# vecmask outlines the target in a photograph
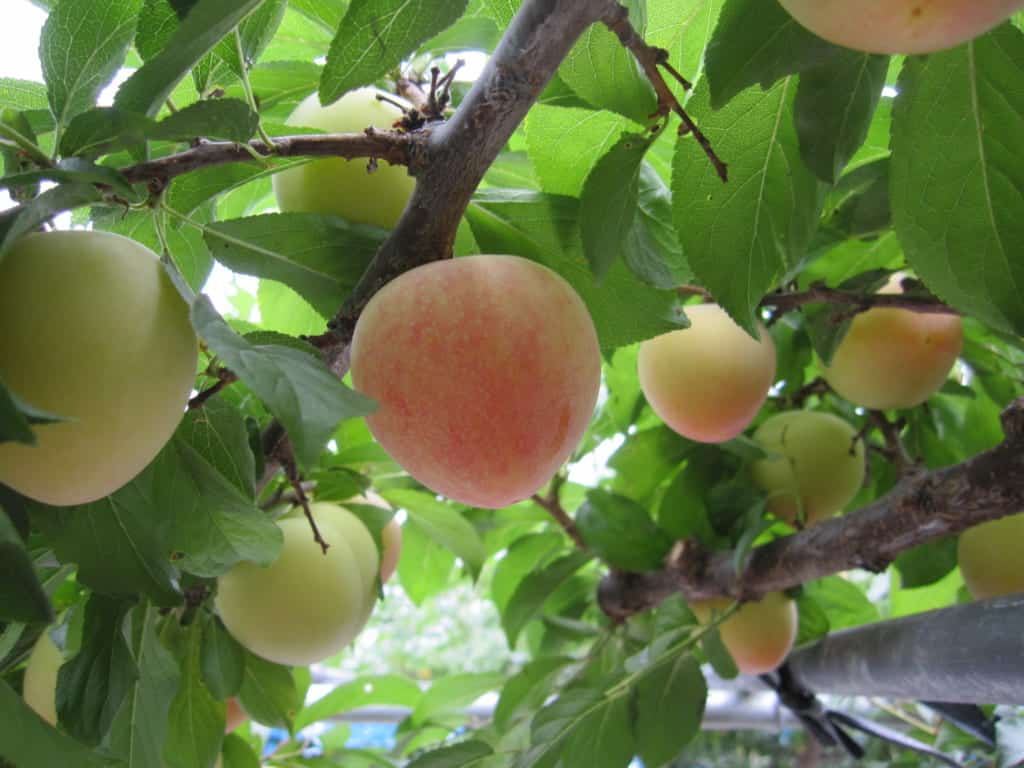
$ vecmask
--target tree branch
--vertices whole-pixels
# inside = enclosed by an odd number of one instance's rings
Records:
[[[661,571],[645,573],[611,573],[600,583],[599,598],[603,611],[619,620],[654,606],[676,592],[693,601],[728,595],[745,601],[855,567],[881,572],[903,550],[956,533],[981,523],[1024,511],[1024,398],[1018,398],[1002,414],[1005,439],[1000,445],[960,464],[930,473],[919,472],[906,475],[890,493],[860,510],[818,524],[803,531],[755,548],[751,553],[746,570],[738,575],[734,570],[732,552],[704,552],[693,542],[680,542]]]
[[[205,142],[185,151],[120,169],[121,173],[129,183],[154,182],[165,184],[175,177],[204,168],[223,164],[254,160],[253,153],[270,159],[278,157],[316,157],[367,158],[382,159],[393,165],[406,165],[415,170],[421,148],[429,137],[429,132],[402,133],[395,131],[382,131],[369,128],[363,133],[295,135],[274,138],[271,145],[257,139],[244,145],[231,142]]]
[[[821,285],[815,285],[804,291],[786,293],[782,292],[770,294],[761,301],[761,307],[773,307],[781,312],[787,312],[809,304],[826,304],[849,305],[855,307],[860,311],[878,307],[907,309],[915,312],[937,314],[960,314],[955,310],[936,298],[929,296],[898,294],[865,294],[832,288]]]

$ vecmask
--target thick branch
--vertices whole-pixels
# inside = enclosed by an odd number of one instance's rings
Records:
[[[902,551],[933,540],[958,533],[974,525],[1024,511],[1024,397],[1011,404],[1003,413],[1004,440],[1000,445],[958,465],[933,472],[914,472],[905,477],[889,494],[862,509],[755,548],[742,575],[735,573],[731,552],[705,553],[687,542],[675,551],[662,571],[636,574],[611,574],[604,578],[599,593],[602,607],[609,616],[620,619],[652,607],[679,591],[689,601],[725,595],[752,600],[772,591],[781,590],[851,568],[882,570]]]
[[[391,164],[416,167],[419,148],[427,142],[428,133],[402,133],[391,131],[380,131],[371,128],[362,133],[300,135],[274,138],[272,147],[261,141],[251,141],[247,146],[230,142],[206,142],[182,152],[121,169],[121,173],[129,183],[153,181],[165,183],[176,177],[202,168],[254,159],[253,153],[269,158],[278,157],[311,157],[372,158],[384,160]]]

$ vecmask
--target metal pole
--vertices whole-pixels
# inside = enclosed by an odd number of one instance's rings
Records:
[[[814,644],[796,649],[789,658],[790,668],[804,684],[815,692],[982,704],[1024,704],[1024,594],[966,604],[836,632]]]

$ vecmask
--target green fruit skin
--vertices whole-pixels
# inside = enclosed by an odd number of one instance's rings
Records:
[[[719,625],[720,637],[741,672],[745,674],[762,674],[772,671],[780,665],[794,645],[798,628],[798,610],[795,602],[781,592],[771,592],[757,602],[745,603],[731,616]],[[690,606],[701,623],[707,623],[714,613],[719,613],[730,607],[734,601],[730,598],[719,598],[695,603]]]
[[[1021,559],[1021,551],[1024,544],[1024,514],[1016,514],[975,526],[961,533],[958,543],[958,557],[961,574],[974,599],[983,599],[1024,592],[1024,566]]]
[[[367,159],[324,158],[312,161],[276,174],[272,177],[274,191],[281,211],[332,214],[353,222],[373,225],[388,229],[393,228],[402,214],[415,186],[415,181],[403,166],[393,166],[382,160],[373,172],[369,174]],[[326,107],[320,106],[318,94],[313,94],[300,103],[286,122],[290,125],[308,127],[334,133],[363,132],[369,125],[380,130],[389,130],[402,115],[400,108],[376,98],[382,91],[367,87],[349,92],[338,101]]]
[[[842,46],[867,52],[914,54],[933,52],[956,46],[982,34],[1008,19],[1014,11],[1024,6],[1024,0],[780,0],[781,5],[800,23],[820,37]]]
[[[70,421],[34,427],[37,445],[0,443],[0,481],[31,498],[52,505],[83,504],[107,496],[134,478],[169,440],[182,417],[196,374],[198,342],[189,320],[189,309],[152,251],[128,238],[109,233],[76,230],[33,234],[19,240],[0,264],[0,378],[23,401]]]
[[[287,517],[277,521],[283,535],[282,549],[276,561],[266,568],[247,562],[240,563],[219,578],[216,608],[229,632],[250,651],[272,662],[289,665],[306,665],[321,661],[339,652],[356,637],[368,619],[374,604],[379,563],[376,547],[368,531],[354,515],[336,505],[324,502],[311,504],[311,511],[323,538],[330,545],[326,555],[314,540],[308,521],[303,517]]]
[[[59,670],[63,662],[62,654],[45,631],[40,636],[30,654],[23,681],[23,699],[40,717],[52,725],[57,725],[56,701],[55,697]]]
[[[769,494],[768,508],[776,516],[793,524],[811,525],[838,512],[855,497],[863,483],[866,471],[863,442],[853,427],[842,419],[831,414],[809,411],[788,411],[771,417],[761,424],[754,434],[754,440],[773,455],[752,463],[751,471],[754,482]]]

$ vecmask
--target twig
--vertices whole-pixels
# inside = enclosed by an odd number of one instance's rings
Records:
[[[265,511],[270,510],[280,504],[288,504],[291,506],[296,506],[301,505],[301,501],[290,485],[278,486],[268,499],[260,503],[260,508]],[[303,491],[307,494],[316,489],[316,481],[303,481],[301,484]]]
[[[659,66],[666,66],[668,62],[668,54],[664,50],[648,45],[629,22],[628,9],[617,2],[611,11],[602,18],[602,22],[618,37],[623,46],[631,52],[645,73],[655,90],[658,102],[658,109],[654,116],[665,118],[672,112],[678,115],[682,123],[679,130],[680,135],[692,134],[694,138],[700,145],[723,182],[728,180],[727,164],[715,153],[710,141],[688,114],[670,88],[659,70]],[[669,65],[666,70],[686,88],[690,84],[680,73]]]
[[[918,462],[909,454],[901,437],[902,430],[906,425],[906,420],[902,418],[891,422],[882,411],[874,410],[868,410],[867,415],[869,424],[878,430],[883,438],[884,446],[871,446],[880,452],[895,465],[898,475],[901,476],[918,466]]]
[[[555,476],[552,480],[547,494],[543,496],[539,494],[533,494],[530,499],[539,506],[546,510],[573,540],[578,547],[583,550],[588,549],[579,532],[573,520],[562,506],[559,497],[560,489],[566,479],[560,474]]]
[[[761,303],[761,307],[773,307],[781,312],[787,312],[808,304],[826,304],[849,305],[857,308],[853,314],[875,307],[900,308],[922,313],[943,314],[958,314],[957,310],[952,308],[933,297],[901,294],[864,294],[832,288],[822,285],[815,285],[804,291],[774,293],[764,298]]]
[[[331,545],[322,536],[312,513],[309,500],[304,488],[302,479],[289,443],[285,440],[277,446],[278,453],[277,458],[293,491],[298,505],[301,506],[312,531],[314,540],[321,548],[322,552],[326,554]]]
[[[791,395],[777,397],[775,401],[789,409],[796,409],[801,408],[810,397],[816,395],[820,396],[830,392],[831,388],[825,380],[819,376],[804,385]]]
[[[199,392],[188,401],[187,410],[194,410],[203,406],[209,399],[228,386],[238,380],[237,374],[225,368],[221,368],[215,373],[217,381],[211,386],[206,389]]]

